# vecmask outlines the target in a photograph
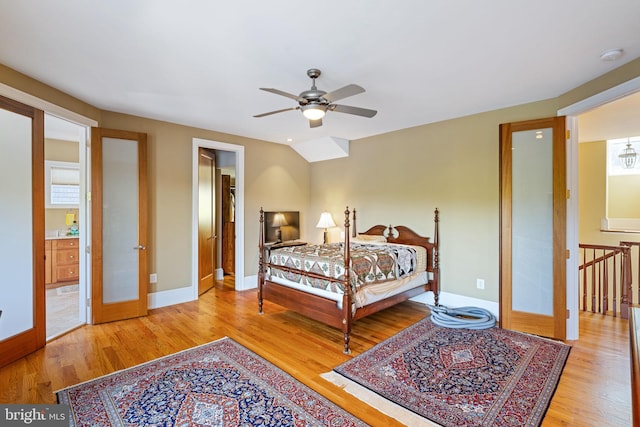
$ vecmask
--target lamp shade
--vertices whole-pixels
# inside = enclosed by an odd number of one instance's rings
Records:
[[[319,104],[312,103],[302,106],[301,107],[302,112],[305,117],[310,120],[316,120],[320,119],[324,117],[326,112],[326,106]]]
[[[274,227],[279,227],[284,225],[288,225],[283,213],[276,213],[274,216],[273,221],[271,226]]]
[[[327,228],[336,227],[336,225],[330,213],[328,212],[323,212],[321,215],[320,219],[316,227],[318,228],[322,228],[326,229]]]

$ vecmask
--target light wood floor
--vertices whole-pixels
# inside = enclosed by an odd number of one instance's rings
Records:
[[[217,284],[197,301],[152,310],[146,317],[93,326],[84,326],[47,344],[45,348],[0,369],[0,403],[54,403],[56,390],[226,336],[230,337],[271,362],[372,426],[400,426],[398,422],[380,413],[318,376],[352,357],[342,354],[342,336],[339,331],[302,317],[273,304],[265,303],[265,314],[257,315],[256,291],[234,292],[231,279]],[[581,314],[581,339],[570,343],[573,347],[558,387],[542,426],[631,426],[628,321],[588,314]],[[407,302],[356,322],[352,336],[352,352],[358,354],[419,320],[429,313],[422,304]]]

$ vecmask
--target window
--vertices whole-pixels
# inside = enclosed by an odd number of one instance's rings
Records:
[[[46,203],[46,208],[78,208],[80,197],[80,181],[79,164],[70,162],[45,161],[45,181]]]
[[[607,140],[607,186],[606,191],[607,195],[606,218],[602,219],[601,229],[611,231],[640,232],[640,157],[640,136]],[[623,153],[631,148],[636,155],[625,165]]]
[[[632,175],[640,175],[640,159],[637,158],[640,156],[640,136],[623,138],[607,140],[607,176]],[[627,148],[631,148],[636,153],[632,167],[628,167],[624,162],[622,156]]]

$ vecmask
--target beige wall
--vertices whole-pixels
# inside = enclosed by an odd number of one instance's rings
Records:
[[[607,217],[607,185],[606,162],[606,141],[579,143],[579,243],[591,244],[618,245],[620,241],[635,241],[640,240],[637,233],[601,232],[601,219]],[[636,215],[627,216],[622,218],[639,217],[638,212],[640,202],[637,196],[630,198],[622,196],[618,196],[618,203],[635,210]],[[616,178],[625,179],[632,185],[629,191],[636,195],[640,192],[640,176],[621,176]]]
[[[309,164],[288,146],[277,144],[127,115],[103,111],[101,123],[102,127],[145,132],[148,136],[150,230],[150,271],[158,274],[158,283],[151,291],[166,290],[191,285],[192,233],[191,224],[192,208],[192,138],[197,138],[245,146],[245,225],[244,229],[245,243],[245,276],[257,273],[257,253],[259,210],[262,205],[266,209],[285,209],[305,211],[309,200]]]
[[[94,107],[21,74],[5,66],[0,65],[0,82],[11,87],[97,121],[103,127],[148,133],[149,200],[150,241],[148,246],[150,258],[150,272],[158,273],[158,284],[151,288],[151,292],[180,288],[191,284],[191,214],[192,198],[191,169],[192,137],[245,146],[245,276],[256,274],[259,210],[261,206],[266,210],[275,209],[299,210],[303,221],[309,204],[310,166],[304,159],[288,146],[133,116],[98,110]]]
[[[498,178],[498,127],[501,123],[556,115],[557,109],[567,106],[640,75],[640,59],[554,99],[450,120],[353,141],[348,158],[308,164],[288,147],[251,139],[130,116],[102,111],[0,65],[0,82],[99,121],[101,126],[149,133],[150,221],[151,231],[150,268],[158,274],[157,290],[175,289],[191,283],[191,138],[196,137],[245,146],[245,276],[257,274],[258,208],[301,210],[302,239],[319,242],[322,233],[314,227],[320,212],[327,209],[340,223],[345,204],[359,209],[359,223],[361,228],[378,223],[404,224],[431,236],[433,208],[441,209],[441,247],[442,287],[443,291],[494,301],[498,300],[499,197]],[[475,289],[475,278],[485,278],[486,290],[480,291]]]
[[[640,175],[618,175],[618,176],[608,176],[607,199],[607,216],[610,218],[640,218]]]
[[[68,162],[79,162],[79,143],[76,141],[67,141],[55,139],[45,139],[45,160]],[[79,209],[63,209],[47,208],[45,211],[45,230],[66,230],[70,227],[65,222],[67,213],[73,213],[78,220]]]
[[[556,101],[545,101],[517,107],[489,112],[408,129],[354,141],[350,144],[350,156],[346,158],[314,163],[312,167],[311,194],[311,211],[318,215],[324,209],[331,211],[337,222],[342,222],[345,204],[358,210],[358,229],[363,230],[375,224],[405,225],[424,235],[433,236],[433,210],[440,209],[441,277],[442,291],[498,302],[499,244],[499,147],[498,128],[501,123],[556,115],[557,107]],[[476,290],[476,278],[485,279],[485,290]],[[332,238],[339,238],[339,229],[332,232]]]

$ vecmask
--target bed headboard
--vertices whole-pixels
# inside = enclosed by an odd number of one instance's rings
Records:
[[[434,212],[434,232],[433,241],[428,237],[421,236],[406,226],[391,226],[376,225],[363,232],[358,232],[356,225],[356,212],[354,208],[352,212],[353,223],[351,235],[356,238],[358,234],[373,235],[381,235],[386,237],[388,243],[393,243],[422,246],[427,249],[428,257],[428,262],[427,271],[432,271],[438,264],[439,223],[439,210],[436,208]],[[345,209],[345,228],[349,227],[349,208]]]

